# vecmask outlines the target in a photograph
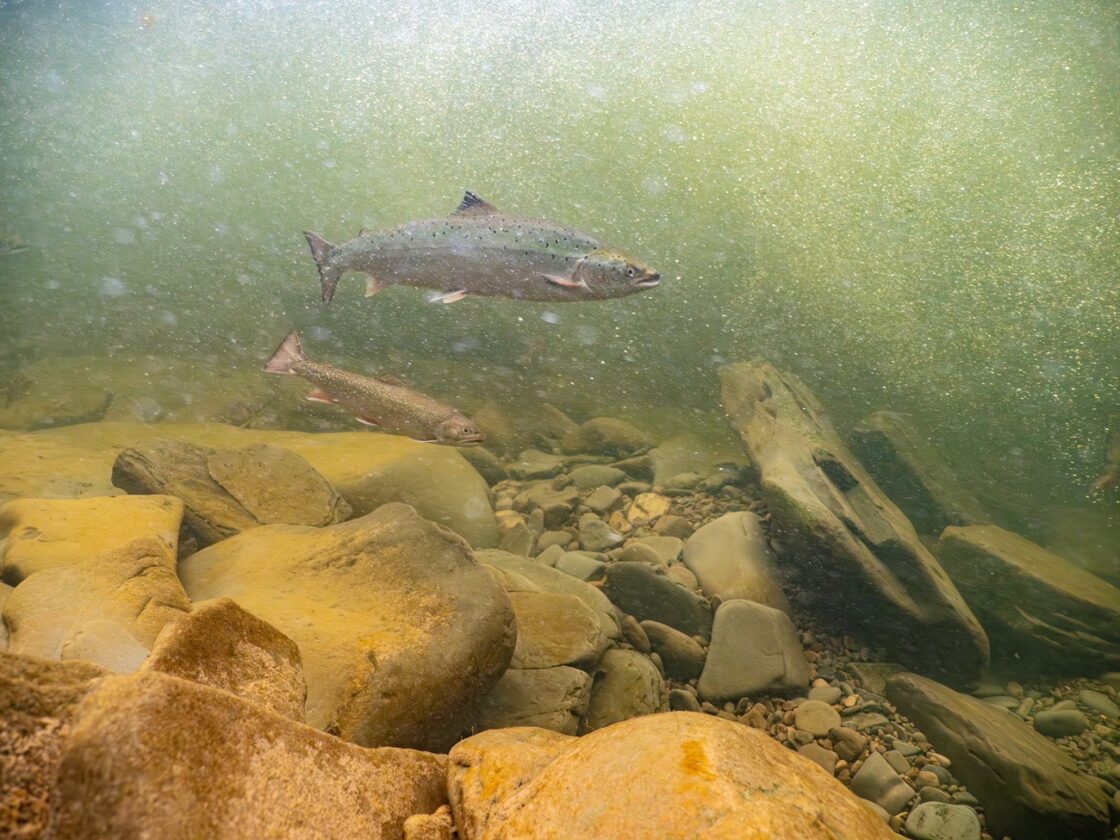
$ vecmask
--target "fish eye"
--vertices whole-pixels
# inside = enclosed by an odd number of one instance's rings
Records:
[[[626,273],[628,277],[634,277],[636,272],[634,268],[632,267],[628,267]]]

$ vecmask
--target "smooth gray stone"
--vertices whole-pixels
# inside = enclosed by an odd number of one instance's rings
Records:
[[[617,562],[638,562],[663,566],[667,563],[654,548],[640,541],[633,540],[624,545],[617,557]]]
[[[816,700],[830,705],[839,702],[842,695],[842,691],[839,687],[833,686],[819,686],[811,689],[808,695],[808,699],[812,700]]]
[[[919,789],[919,798],[921,802],[936,802],[949,803],[953,802],[952,796],[947,792],[938,787],[931,786],[927,786]]]
[[[619,608],[640,620],[658,621],[689,635],[709,636],[712,628],[712,617],[710,604],[706,599],[657,571],[657,567],[638,562],[616,562],[607,565],[604,592]]]
[[[798,729],[807,732],[816,737],[824,737],[833,729],[839,726],[841,721],[839,713],[829,705],[817,700],[806,700],[795,709],[795,725]]]
[[[592,679],[585,671],[568,666],[536,669],[509,668],[480,706],[477,725],[481,728],[498,728],[516,726],[535,726],[573,735],[577,734],[580,720],[586,712],[589,703]]]
[[[701,712],[702,708],[697,698],[691,692],[681,689],[671,689],[668,696],[670,710],[675,711],[688,711]]]
[[[689,538],[684,547],[683,562],[696,576],[704,592],[710,597],[718,597],[724,600],[743,599],[766,605],[790,614],[790,606],[779,584],[774,557],[768,547],[761,522],[755,514],[746,510],[727,514],[701,527]]]
[[[800,693],[806,690],[809,680],[809,671],[795,627],[785,613],[773,608],[743,600],[731,600],[723,603],[717,611],[712,630],[712,640],[698,687],[700,699],[721,702],[759,693]]]
[[[581,490],[588,490],[602,486],[614,487],[626,478],[626,473],[614,467],[603,465],[585,465],[571,470],[569,474],[574,485]]]
[[[673,563],[679,558],[684,547],[684,542],[678,537],[656,535],[639,538],[637,543],[647,546],[655,552],[664,566]]]
[[[963,805],[937,802],[923,802],[913,809],[906,820],[905,827],[908,835],[916,840],[981,840],[981,827],[976,813],[973,809]]]
[[[880,753],[871,752],[858,771],[852,779],[851,790],[858,796],[880,806],[892,816],[903,810],[916,796],[916,792],[890,765]]]
[[[666,676],[682,682],[698,677],[702,671],[705,659],[705,651],[693,638],[673,628],[659,622],[646,620],[639,624],[645,632],[653,649],[661,658]]]
[[[896,739],[892,739],[892,745],[893,749],[905,757],[915,756],[921,753],[921,748],[912,743]]]
[[[572,541],[573,537],[567,531],[555,530],[550,530],[543,533],[539,536],[536,542],[536,546],[538,554],[551,547],[556,546],[564,548]]]
[[[1110,718],[1115,719],[1120,718],[1120,707],[1106,695],[1101,692],[1090,689],[1082,689],[1079,693],[1079,700],[1081,704]]]
[[[586,718],[586,727],[589,732],[633,717],[662,711],[661,704],[663,681],[659,671],[650,659],[636,651],[618,648],[607,650],[599,663]]]
[[[901,753],[896,750],[891,750],[884,753],[884,757],[894,770],[900,774],[904,774],[910,770],[911,766],[908,760]]]
[[[607,486],[600,486],[588,495],[583,501],[586,506],[598,514],[602,515],[623,505],[623,496],[617,489]]]
[[[835,773],[835,766],[838,760],[837,754],[831,750],[826,749],[814,742],[803,746],[798,749],[798,754],[815,762],[831,775]]]
[[[1089,719],[1081,712],[1076,710],[1063,709],[1042,711],[1035,715],[1033,722],[1035,729],[1039,732],[1050,737],[1057,738],[1079,735],[1090,726]]]
[[[601,579],[605,575],[606,563],[576,552],[566,552],[556,559],[554,567],[558,570],[584,581],[588,581]]]
[[[579,519],[579,539],[581,548],[590,551],[603,551],[616,545],[623,541],[623,536],[612,530],[608,524],[600,519],[593,513],[586,513]]]

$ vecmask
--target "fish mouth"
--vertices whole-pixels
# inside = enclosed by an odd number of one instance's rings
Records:
[[[485,439],[483,435],[479,434],[474,436],[460,438],[454,441],[454,445],[459,446],[475,446],[483,444]]]
[[[654,288],[660,285],[660,274],[655,272],[644,276],[634,281],[632,285],[637,288],[643,289]]]

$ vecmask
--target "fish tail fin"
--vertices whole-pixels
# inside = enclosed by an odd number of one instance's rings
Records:
[[[293,362],[307,361],[307,357],[302,350],[297,331],[293,330],[285,338],[266,363],[263,369],[267,372],[285,374],[296,374],[292,369]]]
[[[322,300],[327,303],[331,301],[341,274],[340,270],[330,264],[330,255],[336,250],[334,246],[316,233],[309,231],[303,231],[310,247],[311,253],[318,267],[322,289]]]

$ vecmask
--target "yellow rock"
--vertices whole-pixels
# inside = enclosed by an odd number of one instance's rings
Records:
[[[210,546],[180,561],[179,575],[194,601],[229,596],[248,612],[276,628],[299,646],[307,688],[306,721],[360,744],[445,750],[472,721],[473,711],[508,666],[516,640],[515,620],[507,594],[473,558],[464,540],[422,518],[403,504],[388,504],[363,517],[326,528],[274,524],[254,528]]]
[[[190,610],[190,603],[176,575],[174,556],[168,557],[166,545],[151,538],[139,540],[76,564],[45,569],[26,578],[11,592],[3,606],[2,616],[11,633],[9,652],[55,659],[63,656],[68,643],[82,651],[81,657],[111,669],[121,667],[122,661],[136,665],[135,650],[136,643],[150,650],[162,628],[169,621]],[[120,628],[112,632],[105,622]]]
[[[34,573],[45,569],[76,564],[114,549],[122,548],[137,539],[150,538],[162,546],[166,561],[173,564],[177,553],[179,531],[183,515],[183,505],[180,500],[169,496],[112,496],[77,499],[17,499],[0,506],[0,575],[13,586]]]
[[[637,496],[627,512],[627,519],[634,526],[651,523],[669,511],[672,501],[667,497],[654,493],[642,493]]]
[[[104,678],[82,703],[64,745],[51,802],[51,837],[72,840],[152,837],[239,840],[246,838],[358,838],[378,840],[402,837],[404,820],[416,813],[431,813],[445,803],[446,757],[412,750],[361,748],[243,701],[230,693],[157,672],[144,672],[133,676]]]
[[[80,498],[121,494],[109,481],[113,462],[121,450],[152,439],[170,438],[220,449],[235,449],[258,443],[270,443],[289,449],[307,459],[350,503],[357,517],[389,501],[401,501],[414,507],[424,517],[450,528],[476,547],[495,547],[498,534],[485,481],[453,448],[416,442],[403,437],[367,432],[348,432],[323,434],[247,429],[215,423],[160,423],[152,424],[99,422],[23,434],[0,432],[0,502],[16,498]]]
[[[549,732],[534,744],[534,729],[491,730],[458,743],[449,754],[449,797],[463,840],[570,840],[613,838],[636,840],[834,840],[838,838],[890,840],[894,835],[871,809],[816,764],[779,745],[762,732],[717,717],[688,712],[673,712],[630,719],[577,739]]]

